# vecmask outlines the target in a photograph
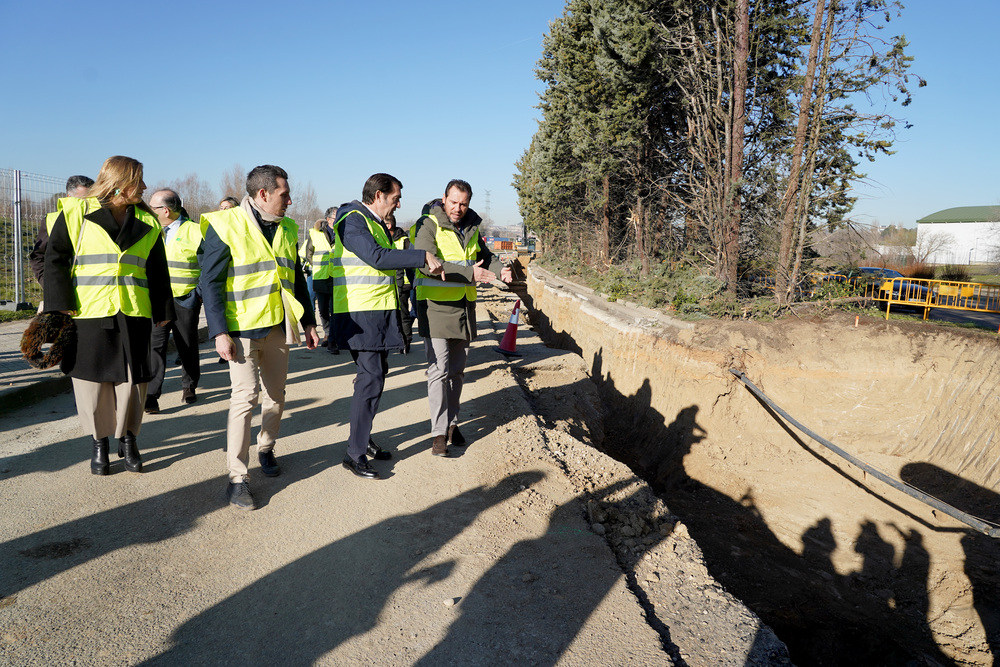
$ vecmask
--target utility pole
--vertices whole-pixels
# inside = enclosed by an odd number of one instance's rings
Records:
[[[484,217],[485,224],[484,226],[488,228],[492,226],[492,221],[490,215],[490,200],[491,190],[484,190],[485,194]]]

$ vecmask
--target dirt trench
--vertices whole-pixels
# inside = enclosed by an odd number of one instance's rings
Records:
[[[607,299],[532,266],[524,296],[532,323],[550,345],[576,352],[584,359],[601,400],[581,411],[599,413],[589,431],[596,446],[640,473],[698,542],[712,576],[771,626],[788,647],[793,662],[800,665],[913,664],[991,665],[1000,653],[1000,541],[988,538],[865,474],[785,424],[727,372],[736,367],[791,415],[830,441],[885,472],[987,521],[1000,522],[1000,467],[994,437],[1000,398],[996,335],[897,322],[843,315],[768,323],[708,321],[696,324],[673,321],[654,311]],[[566,409],[553,400],[550,410]]]

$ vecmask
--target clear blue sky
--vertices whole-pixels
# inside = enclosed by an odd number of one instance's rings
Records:
[[[170,181],[193,171],[217,189],[222,174],[233,165],[279,164],[289,172],[292,191],[311,182],[321,208],[359,198],[367,176],[384,170],[404,183],[400,221],[416,218],[424,202],[441,195],[449,178],[464,178],[474,186],[473,206],[482,214],[488,189],[493,220],[501,224],[521,224],[512,183],[513,168],[536,129],[538,83],[533,73],[549,23],[563,12],[561,0],[506,0],[502,2],[303,2],[295,0],[280,2],[54,2],[36,0],[5,2],[0,13],[3,22],[4,102],[0,107],[0,166],[64,178],[77,172],[94,176],[107,156],[123,153],[144,162],[146,184]]]
[[[231,165],[279,164],[289,171],[293,190],[311,182],[321,208],[357,198],[366,176],[377,171],[391,172],[404,182],[402,220],[409,220],[454,177],[469,179],[476,192],[472,205],[482,213],[489,189],[492,218],[501,225],[520,222],[511,181],[514,165],[536,129],[538,83],[533,71],[549,21],[563,13],[560,0],[509,0],[505,2],[387,2],[376,5],[351,2],[119,2],[73,3],[37,1],[4,3],[3,18],[4,105],[0,106],[0,165],[62,178],[74,173],[95,174],[106,156],[123,153],[143,161],[150,186],[195,172],[214,187]],[[854,216],[861,221],[913,225],[916,219],[950,206],[1000,204],[997,163],[1000,87],[995,42],[1000,15],[999,0],[913,0],[889,31],[906,33],[916,60],[911,68],[929,81],[903,113],[915,126],[900,133],[897,154],[863,166],[876,185],[863,189]]]
[[[894,154],[860,166],[873,183],[868,187],[859,187],[853,216],[857,221],[914,226],[917,219],[950,207],[1000,205],[1000,60],[997,49],[997,34],[1000,27],[1000,0],[903,0],[907,8],[887,28],[894,34],[904,34],[910,43],[907,52],[915,58],[909,70],[928,80],[928,86],[914,91],[914,103],[898,112],[914,125],[909,130],[900,130]]]

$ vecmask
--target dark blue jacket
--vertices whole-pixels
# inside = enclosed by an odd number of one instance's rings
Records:
[[[346,248],[371,267],[380,270],[392,270],[424,267],[425,263],[425,251],[410,249],[401,250],[384,248],[375,241],[363,216],[375,220],[371,212],[360,202],[356,200],[342,206],[337,210],[335,232]],[[333,332],[339,347],[353,350],[386,351],[401,349],[404,345],[398,308],[393,310],[346,313],[333,313]]]

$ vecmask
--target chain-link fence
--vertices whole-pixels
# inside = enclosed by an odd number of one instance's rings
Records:
[[[44,224],[46,214],[55,210],[58,197],[63,196],[65,181],[58,178],[30,173],[12,169],[0,169],[0,308],[9,309],[37,306],[42,297],[41,288],[30,269],[29,258],[39,227]]]

